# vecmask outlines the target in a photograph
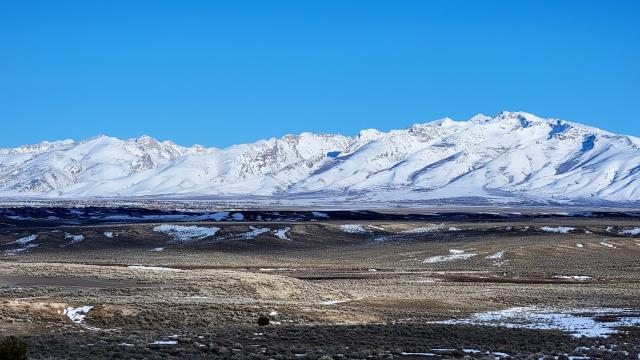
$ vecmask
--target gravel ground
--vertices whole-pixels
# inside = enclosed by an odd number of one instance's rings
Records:
[[[442,325],[433,321],[462,318],[474,313],[524,306],[563,308],[603,307],[640,309],[640,237],[619,234],[624,230],[640,226],[636,220],[610,218],[545,218],[524,220],[423,222],[409,221],[344,221],[225,223],[182,223],[178,226],[219,227],[216,235],[184,241],[153,229],[160,224],[106,224],[0,228],[0,336],[19,335],[27,341],[31,358],[322,358],[424,358],[426,353],[436,354],[430,358],[493,358],[508,354],[515,358],[539,358],[543,356],[589,356],[595,358],[636,358],[640,350],[639,329],[631,328],[608,338],[577,338],[556,330],[533,330],[467,325]],[[66,308],[92,307],[81,322],[74,322],[64,313]],[[269,317],[270,326],[257,327],[259,316]],[[286,240],[275,233],[287,227]],[[25,243],[15,242],[33,235],[38,237]]]

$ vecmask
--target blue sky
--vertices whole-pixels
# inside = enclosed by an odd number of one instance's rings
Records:
[[[195,143],[218,147],[301,131],[354,133],[363,128],[393,129],[448,116],[461,121],[477,113],[494,114],[501,110],[521,110],[580,122],[617,132],[640,136],[640,1],[491,1],[452,0],[350,1],[120,1],[0,1],[0,147],[66,138],[83,139],[100,133],[127,138],[145,134],[187,145]]]

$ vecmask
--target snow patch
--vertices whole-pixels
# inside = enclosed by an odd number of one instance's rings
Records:
[[[244,215],[241,213],[236,213],[232,214],[232,219],[235,221],[243,221],[244,219]]]
[[[594,277],[581,275],[575,276],[576,275],[572,276],[558,275],[556,276],[554,276],[554,278],[561,279],[571,279],[581,281],[586,281],[594,279],[592,278]]]
[[[312,212],[312,215],[317,218],[329,218],[329,215],[327,213],[321,212],[314,212],[316,211]]]
[[[632,236],[640,235],[640,228],[635,228],[633,229],[623,230],[619,232],[619,234],[624,235],[634,235]]]
[[[360,224],[345,224],[340,226],[340,227],[343,232],[355,234],[361,234],[369,232]]]
[[[478,254],[472,253],[467,253],[463,250],[450,249],[448,255],[433,256],[423,260],[423,263],[434,263],[454,261],[461,260],[466,260],[472,258]]]
[[[66,233],[65,232],[64,237],[66,240],[72,240],[67,244],[72,244],[80,242],[84,240],[85,239],[84,235],[75,235],[70,233]]]
[[[148,270],[152,271],[169,272],[180,272],[185,271],[185,270],[173,268],[154,266],[134,265],[130,265],[126,267],[134,270]]]
[[[637,310],[627,309],[599,308],[565,309],[530,307],[515,307],[502,310],[474,314],[467,318],[434,322],[441,324],[465,324],[514,328],[554,330],[566,331],[575,337],[605,337],[620,332],[615,328],[623,326],[640,326],[640,317]]]
[[[261,234],[271,231],[271,229],[266,227],[256,227],[250,226],[251,231],[241,234],[239,236],[245,239],[251,239],[256,237]]]
[[[319,304],[323,305],[334,305],[342,303],[348,302],[348,300],[331,300],[327,301],[324,301]]]
[[[168,235],[174,239],[172,240],[184,242],[203,239],[214,235],[221,229],[217,227],[182,226],[178,225],[163,224],[153,228],[153,231],[163,233]]]
[[[159,341],[154,341],[149,345],[176,345],[177,343],[177,341],[175,340],[157,340]]]
[[[284,228],[278,229],[274,231],[274,235],[280,239],[285,240],[289,240],[288,236],[287,238],[287,234],[290,230],[290,227],[286,227]]]
[[[93,307],[94,306],[85,305],[87,306],[77,307],[78,308],[69,307],[65,308],[62,315],[66,315],[72,322],[77,323],[81,323],[85,318],[88,313]]]
[[[106,232],[103,233],[105,237],[109,238],[113,238],[114,237],[114,233],[110,231]]]
[[[600,244],[608,248],[617,249],[617,247],[613,244],[606,242],[602,241],[601,243],[600,241]]]
[[[541,227],[540,230],[545,232],[558,233],[566,234],[576,229],[572,227],[566,227],[560,226],[558,227]]]
[[[10,244],[14,244],[25,245],[37,239],[38,237],[38,235],[34,235],[36,234],[32,235],[31,235],[24,237],[18,239],[13,242],[9,243]]]
[[[19,248],[15,249],[5,250],[5,254],[11,256],[16,255],[20,253],[24,253],[38,246],[40,244],[27,244],[26,246]]]

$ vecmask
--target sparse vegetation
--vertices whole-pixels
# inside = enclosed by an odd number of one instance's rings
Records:
[[[14,336],[9,336],[0,340],[0,360],[27,360],[27,345],[25,341],[18,337]]]

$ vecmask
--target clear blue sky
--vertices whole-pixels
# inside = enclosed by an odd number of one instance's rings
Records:
[[[145,134],[187,145],[195,143],[218,147],[301,131],[355,133],[362,128],[393,129],[446,116],[461,120],[478,113],[493,114],[501,110],[520,110],[577,121],[616,132],[640,136],[640,1],[539,0],[533,1],[388,0],[258,1],[0,1],[0,147],[66,138],[83,139],[100,133],[126,138]]]

